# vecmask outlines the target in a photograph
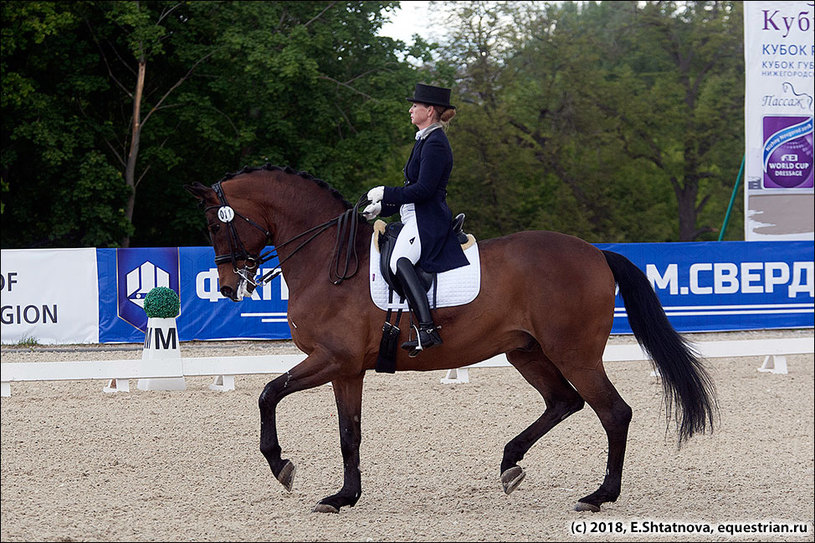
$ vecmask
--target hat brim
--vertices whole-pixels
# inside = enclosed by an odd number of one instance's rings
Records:
[[[410,97],[405,100],[415,103],[419,103],[433,105],[443,107],[456,110],[456,106],[439,102],[430,101],[418,99]]]

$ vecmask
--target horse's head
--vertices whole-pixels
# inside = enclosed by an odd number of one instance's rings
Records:
[[[259,218],[252,218],[247,200],[232,196],[228,201],[220,182],[209,188],[197,182],[191,185],[184,185],[185,189],[197,198],[206,215],[208,232],[216,255],[215,260],[218,270],[220,290],[222,295],[236,302],[251,294],[256,285],[254,279],[262,259],[260,253],[270,238],[270,234]]]

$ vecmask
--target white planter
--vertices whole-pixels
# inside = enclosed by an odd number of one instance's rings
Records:
[[[142,360],[173,359],[180,359],[180,343],[175,318],[167,318],[149,317],[143,351]],[[137,385],[138,390],[186,390],[185,378],[183,377],[139,379]]]

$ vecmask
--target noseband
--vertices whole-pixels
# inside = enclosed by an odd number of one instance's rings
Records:
[[[220,181],[211,186],[218,198],[220,205],[206,207],[204,212],[217,208],[219,220],[227,225],[230,250],[229,254],[216,255],[214,260],[217,265],[232,262],[233,271],[248,283],[256,287],[270,281],[282,273],[281,265],[318,236],[336,224],[338,228],[337,239],[329,272],[329,280],[337,286],[357,273],[359,264],[356,248],[356,235],[360,217],[359,207],[368,203],[366,196],[362,197],[353,208],[349,209],[339,216],[307,230],[282,243],[275,245],[274,249],[263,254],[249,253],[242,242],[235,226],[235,219],[241,219],[264,234],[265,242],[273,242],[271,233],[258,223],[234,210],[228,203]],[[288,256],[280,260],[277,268],[265,274],[256,281],[248,274],[264,263],[279,256],[278,249],[309,234],[313,234],[299,244]],[[346,254],[343,270],[340,272],[340,257],[344,247]],[[237,263],[240,259],[244,261],[244,269],[239,269]],[[349,273],[352,261],[354,267]]]

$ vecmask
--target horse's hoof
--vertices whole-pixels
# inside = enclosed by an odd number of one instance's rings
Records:
[[[337,514],[341,511],[333,506],[328,504],[318,503],[312,510],[312,512],[323,513],[332,513]]]
[[[575,511],[581,511],[600,512],[601,508],[597,505],[591,504],[584,502],[578,501],[575,507]]]
[[[508,496],[519,485],[526,475],[524,470],[520,466],[515,466],[508,469],[501,474],[501,481],[504,491]]]
[[[291,492],[296,468],[291,461],[287,461],[277,477],[278,481],[282,484],[287,491]]]

